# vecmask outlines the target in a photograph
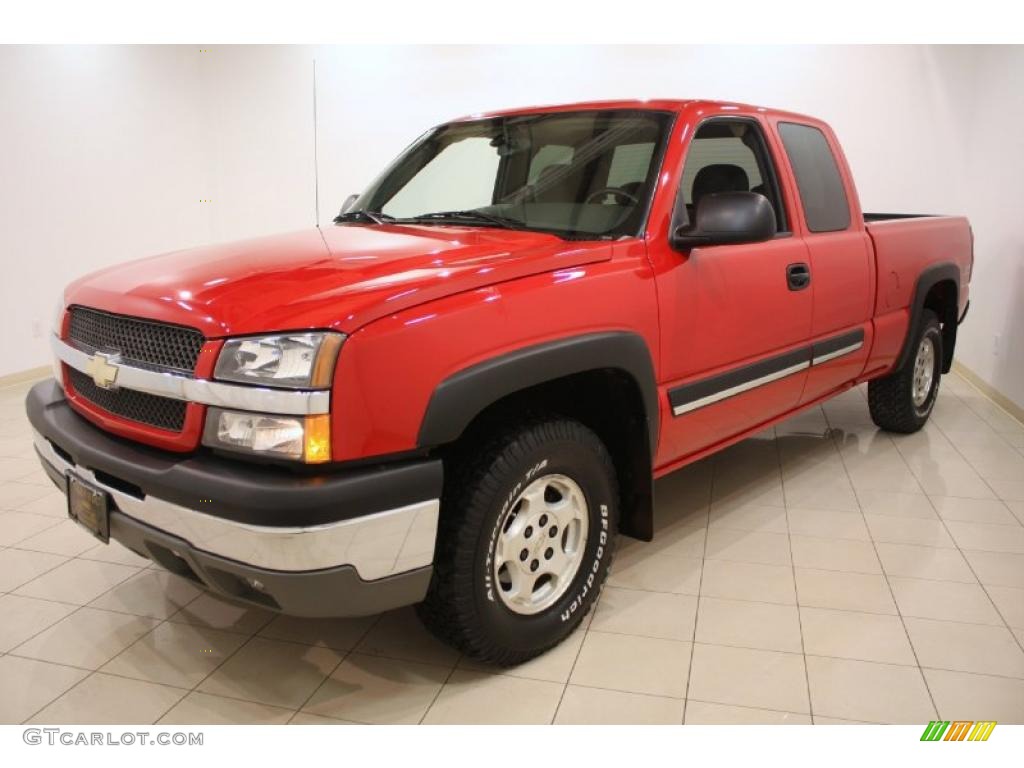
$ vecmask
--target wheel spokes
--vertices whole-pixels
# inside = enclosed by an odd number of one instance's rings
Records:
[[[534,480],[516,499],[502,524],[495,549],[494,572],[500,588],[499,593],[506,605],[516,612],[530,614],[543,610],[559,598],[570,585],[579,568],[588,522],[586,500],[577,483],[562,475],[548,475]]]

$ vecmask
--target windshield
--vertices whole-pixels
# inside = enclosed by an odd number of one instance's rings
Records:
[[[508,116],[448,124],[434,129],[406,151],[384,174],[339,217],[338,221],[384,222],[447,223],[545,231],[569,238],[590,239],[640,235],[672,118],[669,113],[631,110],[603,110]]]

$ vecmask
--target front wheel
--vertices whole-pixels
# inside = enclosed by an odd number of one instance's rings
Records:
[[[590,429],[574,420],[551,418],[513,428],[450,469],[438,532],[434,576],[426,599],[418,608],[419,616],[433,633],[476,659],[505,666],[521,663],[547,650],[569,635],[592,607],[609,569],[618,521],[618,490],[614,466],[604,444]]]
[[[903,367],[887,376],[870,382],[868,386],[868,398],[871,417],[875,424],[885,430],[902,433],[916,432],[925,424],[935,404],[938,394],[943,354],[941,326],[935,313],[926,309],[922,314],[921,321],[914,339],[913,353]]]

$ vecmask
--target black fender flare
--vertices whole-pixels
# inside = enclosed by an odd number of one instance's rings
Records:
[[[926,298],[930,290],[940,282],[951,280],[955,286],[957,304],[959,302],[961,277],[959,268],[953,262],[943,262],[926,267],[920,274],[916,282],[910,306],[910,313],[905,340],[892,370],[900,370],[905,366],[913,353],[913,335],[920,323]],[[954,321],[944,326],[944,350],[943,372],[948,372],[951,366],[959,316],[959,307],[954,310]]]
[[[652,457],[655,453],[658,439],[659,419],[657,386],[652,359],[646,341],[638,333],[623,331],[593,333],[563,338],[515,350],[471,366],[444,379],[433,392],[420,427],[417,442],[422,449],[454,442],[477,415],[489,406],[506,396],[527,388],[575,374],[602,369],[621,369],[635,380],[643,400]]]

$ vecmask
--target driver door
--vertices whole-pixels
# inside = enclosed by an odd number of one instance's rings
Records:
[[[662,389],[669,402],[658,461],[663,466],[717,445],[797,406],[807,376],[806,345],[811,334],[813,283],[801,284],[800,272],[809,270],[806,244],[790,230],[786,203],[790,201],[774,164],[777,148],[767,140],[764,126],[756,117],[738,118],[709,118],[698,127],[685,156],[680,189],[692,218],[694,204],[702,195],[734,191],[751,191],[766,195],[776,211],[778,235],[767,242],[694,248],[687,253],[674,253],[676,265],[659,273],[657,280],[662,320]],[[671,250],[667,243],[652,243],[650,247]]]

